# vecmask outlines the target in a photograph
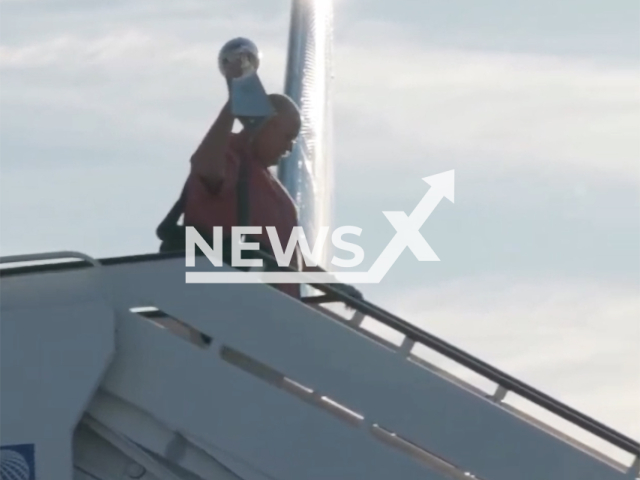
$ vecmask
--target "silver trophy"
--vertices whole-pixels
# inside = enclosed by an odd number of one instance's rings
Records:
[[[231,79],[229,83],[231,110],[233,115],[247,128],[257,128],[262,122],[275,113],[275,111],[257,74],[261,55],[256,45],[250,39],[239,37],[227,42],[220,51],[218,61],[220,72],[227,78],[227,70],[229,65],[239,62],[241,67],[241,73],[238,77]]]

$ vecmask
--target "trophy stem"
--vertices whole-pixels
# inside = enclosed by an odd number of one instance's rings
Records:
[[[231,112],[247,129],[257,129],[267,119],[276,113],[257,74],[258,67],[260,63],[260,53],[257,47],[251,40],[241,37],[229,41],[223,47],[220,52],[218,61],[221,72],[226,78],[235,77],[228,81],[229,86]],[[230,67],[234,68],[233,74],[229,75]]]

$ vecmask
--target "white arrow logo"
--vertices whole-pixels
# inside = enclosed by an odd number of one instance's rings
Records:
[[[409,217],[403,212],[383,212],[387,218],[396,230],[396,234],[367,273],[374,283],[380,282],[403,251],[408,246],[419,261],[439,261],[438,257],[418,231],[423,225],[439,203],[445,197],[454,203],[454,170],[436,175],[422,178],[431,187],[414,209]]]
[[[419,261],[439,261],[438,257],[420,233],[420,229],[444,197],[454,203],[454,169],[440,174],[422,178],[431,187],[408,217],[405,212],[400,211],[382,212],[396,230],[395,235],[367,272],[337,272],[333,273],[315,272],[240,272],[236,271],[228,272],[186,272],[186,283],[348,283],[379,283],[407,246]]]

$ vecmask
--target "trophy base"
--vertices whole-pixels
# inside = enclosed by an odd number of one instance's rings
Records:
[[[240,78],[236,78],[231,81],[231,113],[245,125],[252,125],[259,123],[258,119],[265,119],[276,113],[261,82],[256,73]]]

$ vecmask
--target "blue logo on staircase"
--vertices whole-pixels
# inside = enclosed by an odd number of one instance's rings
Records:
[[[0,480],[35,480],[35,453],[34,444],[21,444],[19,445],[9,445],[0,447]]]

